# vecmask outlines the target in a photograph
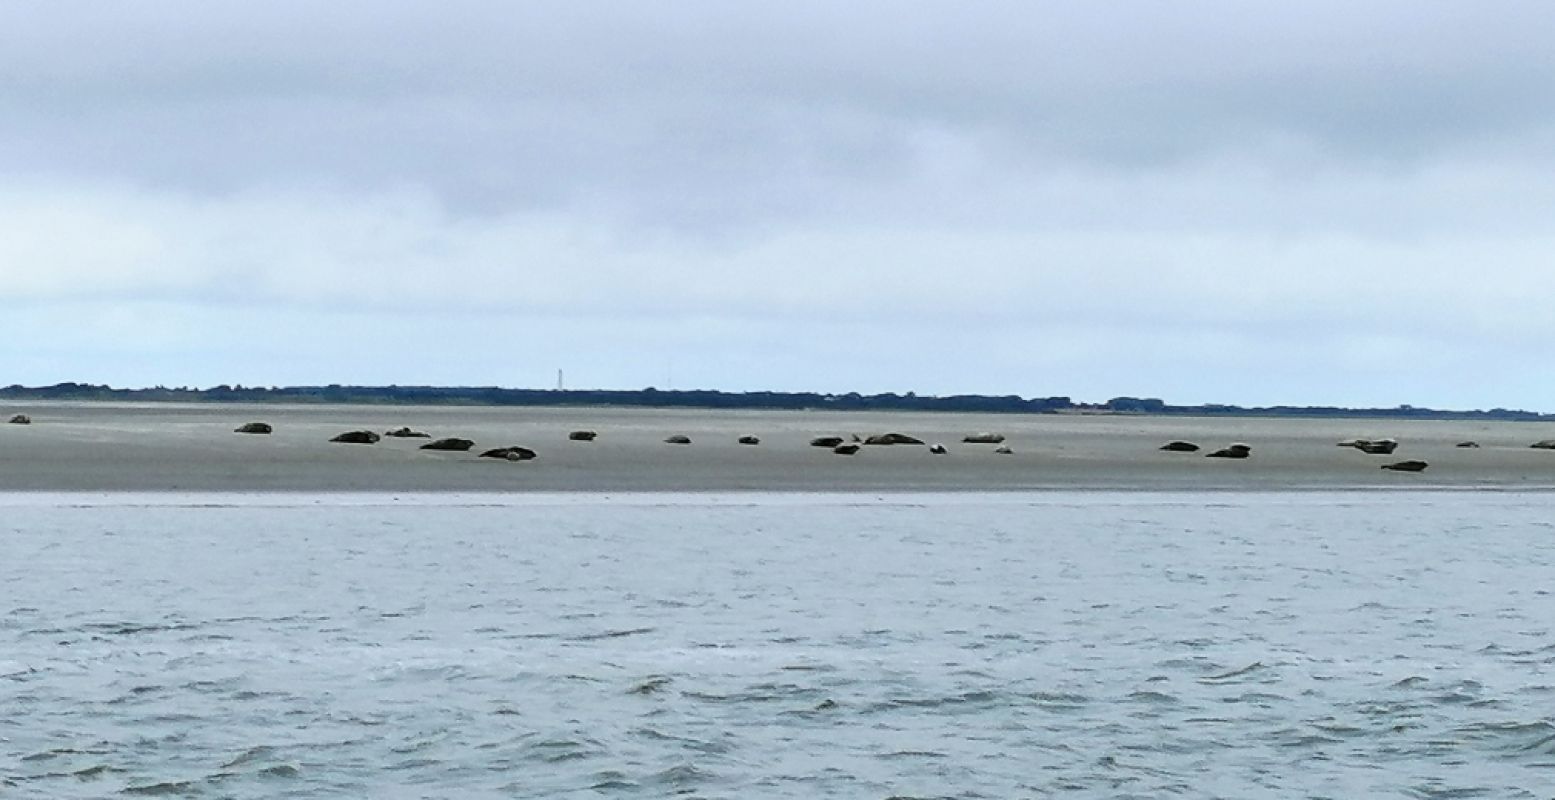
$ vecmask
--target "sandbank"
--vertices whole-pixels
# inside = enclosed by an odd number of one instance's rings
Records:
[[[0,406],[0,419],[25,412],[32,425],[0,424],[0,491],[67,492],[166,491],[217,492],[550,492],[784,491],[901,492],[1054,490],[1328,490],[1394,488],[1555,489],[1555,451],[1530,449],[1529,443],[1555,437],[1555,424],[1499,421],[1179,417],[1115,415],[1019,415],[942,413],[402,406],[83,403],[11,403]],[[374,445],[334,444],[328,439],[350,429],[385,431],[402,426],[477,442],[471,453],[422,452],[423,439],[385,439]],[[816,435],[865,436],[892,430],[946,445],[945,456],[914,445],[866,446],[855,456],[842,456],[808,444]],[[1335,443],[1353,437],[1398,439],[1400,446],[1392,456],[1370,455]],[[512,445],[533,448],[539,458],[517,463],[476,457],[479,450]],[[965,435],[985,431],[1002,432],[1012,453],[1000,455],[988,444],[962,444]],[[1252,456],[1244,461],[1205,458],[1203,453],[1234,442],[1252,445]],[[1424,473],[1393,473],[1379,467],[1406,458],[1429,462]],[[1179,438],[1203,445],[1200,453],[1162,452],[1159,445]],[[274,425],[270,435],[236,434],[233,429],[252,420]],[[568,441],[568,432],[581,428],[599,432],[594,442]],[[691,445],[664,444],[675,433],[691,438]],[[746,434],[761,438],[757,446],[736,443]],[[1479,448],[1455,447],[1464,440],[1477,441]]]

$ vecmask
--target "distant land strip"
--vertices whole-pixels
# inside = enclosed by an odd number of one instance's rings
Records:
[[[829,393],[801,392],[689,390],[546,390],[492,387],[382,386],[329,385],[325,386],[253,387],[220,385],[205,389],[158,387],[134,389],[68,382],[38,388],[13,385],[0,389],[0,400],[79,401],[519,406],[549,407],[576,406],[791,410],[928,411],[1027,414],[1123,414],[1246,417],[1474,419],[1545,421],[1555,419],[1555,414],[1500,408],[1485,410],[1448,410],[1402,405],[1390,408],[1351,408],[1320,406],[1247,407],[1227,404],[1173,405],[1156,398],[1116,397],[1102,403],[1082,403],[1065,396],[1023,398],[1016,395],[948,395]]]

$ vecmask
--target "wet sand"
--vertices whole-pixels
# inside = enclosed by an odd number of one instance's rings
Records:
[[[0,420],[25,412],[33,425],[0,424],[0,491],[273,491],[370,492],[963,491],[1067,489],[1238,490],[1419,488],[1555,489],[1555,451],[1529,449],[1530,442],[1555,437],[1555,423],[1414,420],[1249,419],[1058,415],[745,411],[576,408],[128,404],[106,403],[32,404],[0,405]],[[374,445],[330,444],[330,437],[354,428],[382,432],[402,426],[477,442],[469,453],[421,452],[425,439],[385,439]],[[849,457],[807,444],[813,436],[883,433],[891,430],[947,445],[947,455],[933,456],[922,445],[870,446]],[[1397,439],[1401,445],[1392,456],[1370,455],[1335,443],[1352,437]],[[539,452],[537,460],[517,463],[476,457],[480,450],[513,444]],[[962,444],[962,436],[981,431],[1001,432],[1013,454],[996,454],[992,445]],[[1254,448],[1247,460],[1209,459],[1204,452],[1242,441]],[[1408,458],[1431,464],[1423,474],[1393,473],[1379,467]],[[1178,438],[1206,447],[1199,453],[1163,453],[1158,446]],[[232,429],[248,421],[271,422],[272,435],[237,435]],[[600,436],[590,444],[566,439],[572,429],[594,429]],[[663,444],[674,433],[691,437],[691,445]],[[761,437],[757,447],[735,443],[742,434]],[[1479,441],[1479,449],[1456,448],[1463,439]]]

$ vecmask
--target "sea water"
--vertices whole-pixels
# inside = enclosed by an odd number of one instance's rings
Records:
[[[228,495],[0,495],[0,797],[759,797],[765,798],[1555,797],[1555,496],[1533,493],[1099,493],[981,495],[585,495],[523,496]]]

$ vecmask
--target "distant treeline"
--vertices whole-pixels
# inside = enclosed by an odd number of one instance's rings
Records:
[[[206,389],[156,387],[139,390],[69,382],[43,387],[8,386],[0,390],[0,399],[84,401],[189,402],[533,406],[600,406],[731,409],[936,411],[1002,413],[1098,413],[1206,416],[1295,417],[1360,417],[1508,420],[1551,420],[1555,414],[1508,409],[1453,411],[1403,405],[1391,408],[1350,408],[1315,406],[1246,407],[1220,404],[1187,406],[1171,405],[1157,398],[1119,397],[1097,404],[1075,402],[1066,396],[1038,397],[967,395],[934,396],[890,393],[869,395],[802,392],[726,392],[710,390],[542,390],[493,387],[345,386],[252,387],[220,385]]]

